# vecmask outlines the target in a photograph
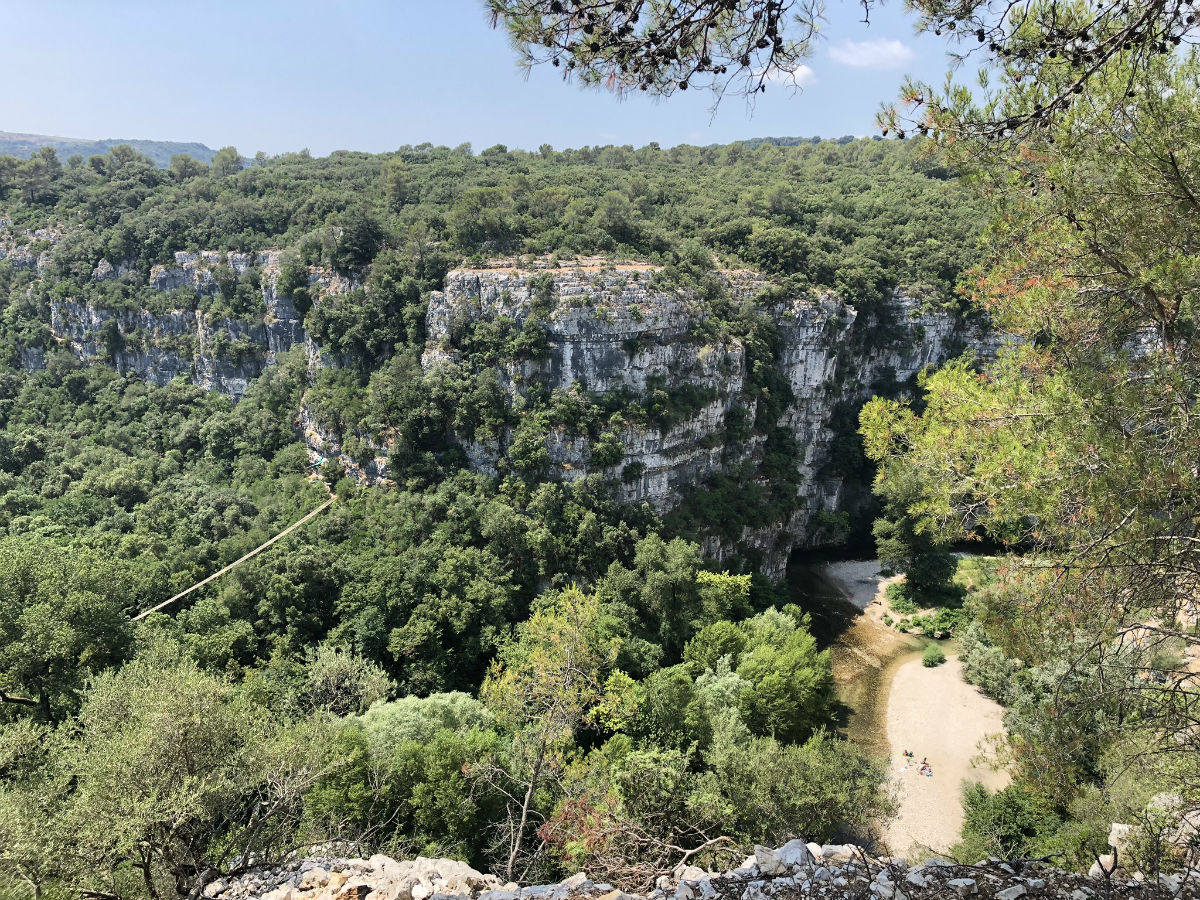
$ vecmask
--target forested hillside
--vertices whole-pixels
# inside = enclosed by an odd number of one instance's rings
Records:
[[[1040,856],[1091,869],[1111,888],[1114,875],[1179,895],[1196,889],[1200,811],[1200,568],[1197,496],[1197,299],[1200,295],[1200,158],[1200,64],[1197,17],[1191,0],[1151,0],[1137,4],[1060,0],[1006,2],[911,0],[916,29],[945,43],[955,68],[932,84],[909,79],[876,117],[882,136],[922,135],[956,169],[989,213],[978,262],[962,281],[974,304],[1011,338],[995,355],[973,354],[921,376],[916,397],[875,397],[860,413],[861,434],[878,469],[875,486],[885,512],[873,529],[881,561],[906,577],[887,591],[901,629],[958,630],[965,676],[1005,706],[1005,735],[990,749],[1014,781],[993,793],[977,783],[964,787],[964,841],[950,852],[962,860]],[[690,89],[752,96],[803,71],[826,27],[822,6],[755,0],[685,4],[564,3],[559,0],[487,0],[494,21],[507,32],[523,65],[556,67],[581,86],[667,98]],[[995,559],[956,563],[948,547],[962,541],[989,542]],[[922,662],[937,667],[945,655],[934,646]]]
[[[515,882],[549,881],[579,868],[618,887],[643,889],[687,864],[731,868],[758,844],[851,837],[869,843],[896,804],[887,764],[841,737],[831,661],[780,576],[794,547],[837,544],[870,520],[865,485],[874,478],[876,555],[895,574],[877,628],[922,631],[923,666],[941,666],[951,634],[964,677],[1003,706],[1005,732],[986,750],[1012,781],[997,791],[964,784],[960,863],[989,858],[1013,874],[1033,857],[1099,873],[1098,888],[1189,896],[1200,877],[1200,509],[1196,298],[1200,295],[1200,35],[1191,1],[911,0],[918,25],[984,65],[980,86],[911,84],[878,118],[884,140],[755,141],[720,147],[540,149],[405,147],[394,153],[243,159],[229,146],[205,163],[177,154],[164,170],[129,146],[64,161],[49,147],[24,160],[0,156],[0,898],[201,898],[304,852],[452,856]],[[755,94],[802,69],[822,25],[819,6],[773,0],[670,2],[486,0],[525,65],[551,65],[584,85],[667,97],[690,88]],[[329,502],[309,524],[169,609],[140,616]],[[844,896],[900,897],[930,880],[838,882]],[[959,561],[952,546],[985,540],[992,556]],[[951,880],[960,897],[979,892],[975,879]],[[1028,878],[1003,897],[1048,889]],[[958,727],[951,708],[933,726]]]
[[[834,724],[830,671],[800,611],[742,561],[707,562],[694,539],[696,510],[717,522],[741,488],[727,479],[722,500],[694,497],[689,514],[664,520],[645,504],[621,504],[611,478],[549,479],[542,464],[514,465],[492,477],[472,471],[455,434],[533,421],[551,432],[564,415],[601,440],[611,417],[652,423],[696,414],[687,385],[647,398],[529,392],[498,406],[495,361],[539,352],[539,318],[454,322],[455,365],[423,370],[428,300],[452,268],[521,256],[535,264],[568,266],[581,255],[650,266],[656,295],[684,297],[702,326],[693,341],[744,346],[756,413],[725,440],[767,440],[755,491],[787,497],[797,456],[770,431],[791,390],[775,371],[780,343],[768,305],[830,291],[865,314],[886,308],[897,289],[928,310],[956,307],[954,285],[978,228],[977,210],[916,145],[860,141],[704,148],[611,147],[532,153],[421,146],[389,154],[286,155],[249,168],[228,148],[207,167],[180,156],[164,171],[128,148],[64,165],[51,153],[0,162],[5,259],[0,259],[0,693],[0,826],[10,887],[186,893],[207,878],[300,842],[342,837],[369,849],[456,855],[516,878],[587,864],[613,872],[725,834],[745,845],[784,838],[802,820],[811,838],[863,828],[886,803],[880,768],[826,731]],[[185,375],[157,386],[103,364],[83,366],[51,325],[51,309],[89,309],[271,324],[263,293],[289,301],[326,363],[316,371],[303,345],[275,353],[239,399],[201,390]],[[325,499],[295,424],[302,403],[352,442],[361,423],[388,438],[391,486],[364,487],[331,462],[322,471],[339,500],[305,529],[172,610],[132,626],[129,618],[232,561]],[[165,285],[160,268],[199,251],[212,251],[211,291]],[[732,291],[722,269],[753,269],[764,277],[759,298]],[[108,322],[98,338],[113,361],[141,338]],[[863,466],[847,412],[842,462]],[[281,250],[265,271],[252,254]]]
[[[117,146],[126,145],[149,158],[159,167],[166,168],[172,156],[185,154],[207,165],[215,155],[216,151],[199,142],[187,142],[117,139],[94,140],[0,131],[0,155],[26,159],[36,154],[43,148],[50,148],[64,161],[75,155],[85,158],[105,154]]]

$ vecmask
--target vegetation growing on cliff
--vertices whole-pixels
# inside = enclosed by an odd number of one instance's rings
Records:
[[[457,442],[507,440],[501,463],[529,480],[544,477],[547,460],[541,444],[553,428],[587,436],[596,467],[619,466],[618,432],[629,425],[670,428],[713,397],[685,385],[640,396],[554,396],[536,381],[522,384],[523,408],[510,406],[496,377],[495,364],[542,358],[549,348],[535,317],[519,328],[502,320],[459,323],[452,327],[458,359],[429,377],[418,371],[427,297],[452,265],[496,255],[602,253],[661,262],[657,286],[694,293],[707,316],[695,338],[743,345],[757,416],[738,444],[755,434],[765,438],[762,478],[783,482],[756,516],[725,521],[711,514],[720,483],[708,484],[675,527],[692,536],[722,532],[736,540],[751,519],[786,518],[796,501],[787,479],[801,450],[774,426],[790,394],[772,363],[779,344],[769,317],[746,301],[733,302],[712,269],[718,264],[755,267],[774,278],[774,296],[793,297],[809,288],[836,288],[844,298],[868,309],[898,285],[932,303],[952,303],[952,288],[978,220],[943,168],[924,163],[915,148],[868,140],[695,148],[613,147],[531,153],[492,148],[476,156],[468,148],[410,147],[381,157],[343,152],[319,161],[298,153],[244,167],[228,147],[210,167],[193,164],[159,170],[126,147],[65,168],[49,155],[5,166],[0,202],[14,222],[5,239],[21,244],[26,229],[49,228],[29,249],[50,252],[43,272],[0,264],[0,287],[9,294],[0,350],[14,366],[21,350],[53,348],[47,324],[49,303],[69,299],[108,308],[165,310],[195,306],[212,316],[261,317],[257,268],[231,269],[227,254],[283,246],[277,290],[304,316],[307,330],[343,370],[322,372],[306,399],[317,421],[359,455],[370,455],[362,439],[386,430],[393,439],[392,471],[420,478],[461,465]],[[220,250],[211,289],[156,291],[147,283],[153,265],[172,263],[175,251]],[[307,283],[307,265],[322,265],[362,284],[316,304],[318,287]],[[101,341],[109,357],[143,350],[151,338],[140,332],[120,333],[110,321]],[[208,347],[221,360],[258,364],[244,340],[228,341],[218,328]],[[544,313],[552,299],[538,294],[534,305]],[[92,274],[101,263],[112,266],[101,279]]]
[[[780,486],[772,505],[740,502],[747,515],[786,514],[797,448],[775,427],[789,390],[773,367],[778,341],[769,316],[727,291],[715,265],[751,265],[772,275],[781,294],[832,286],[867,308],[897,285],[946,303],[978,218],[939,169],[922,163],[912,147],[853,141],[703,148],[603,148],[533,153],[418,147],[386,155],[285,156],[247,168],[224,150],[209,168],[180,159],[164,172],[126,149],[65,167],[50,155],[0,166],[5,248],[50,254],[41,272],[0,259],[0,801],[0,893],[92,891],[120,897],[188,895],[207,879],[302,844],[339,839],[393,852],[463,855],[482,867],[539,879],[579,865],[631,884],[710,838],[730,837],[729,848],[862,831],[886,804],[881,768],[829,733],[834,723],[830,671],[802,616],[759,577],[706,564],[694,537],[732,512],[698,500],[687,514],[665,523],[643,507],[621,507],[597,477],[561,484],[545,477],[545,434],[560,425],[590,436],[595,463],[621,471],[621,427],[678,424],[713,399],[711,391],[653,383],[647,397],[542,390],[531,384],[521,411],[500,390],[496,362],[544,357],[547,338],[537,319],[453,322],[457,362],[424,372],[426,300],[452,266],[496,255],[597,253],[660,261],[660,287],[690,293],[707,313],[689,341],[745,346],[757,416],[730,417],[731,440],[766,435],[763,477]],[[196,307],[211,316],[261,317],[254,265],[239,274],[229,253],[283,248],[277,286],[333,361],[310,383],[301,348],[280,356],[237,404],[178,379],[158,389],[103,367],[80,367],[46,328],[52,299],[126,309]],[[391,429],[394,490],[366,490],[327,466],[338,502],[303,533],[244,564],[176,611],[131,626],[129,618],[235,559],[324,499],[294,432],[300,395],[316,418],[344,437],[347,455],[368,455],[357,436]],[[212,293],[152,290],[149,271],[181,250],[218,249]],[[469,473],[454,435],[490,440],[511,427],[510,467],[494,479]],[[310,264],[354,280],[347,293],[322,298],[308,281]],[[103,336],[110,359],[152,338],[112,327]],[[552,652],[567,645],[588,665],[581,676]],[[544,278],[533,296],[541,315],[556,301]],[[45,351],[45,369],[23,371],[22,353]],[[55,241],[24,233],[51,228]]]
[[[1059,852],[1085,866],[1106,846],[1109,820],[1135,823],[1127,857],[1150,878],[1184,857],[1190,827],[1180,818],[1200,805],[1196,665],[1181,654],[1197,645],[1195,365],[1197,169],[1194,151],[1200,114],[1195,16],[1188,3],[990,2],[915,0],[920,29],[949,34],[962,56],[980,60],[979,86],[908,84],[899,102],[879,115],[883,133],[932,135],[945,160],[967,172],[994,215],[974,282],[979,298],[1001,327],[1024,340],[993,361],[966,360],[927,377],[919,404],[877,398],[863,412],[862,429],[889,515],[876,531],[887,552],[908,570],[914,592],[941,588],[948,566],[937,545],[983,536],[1011,550],[998,580],[978,599],[967,632],[967,671],[1009,706],[1007,748],[1018,783],[994,795],[973,787],[966,792],[965,857]],[[751,92],[764,88],[770,74],[792,71],[810,47],[819,19],[812,6],[753,1],[654,6],[603,2],[586,10],[547,0],[490,0],[525,63],[549,62],[587,85],[668,95],[696,83],[723,93],[738,75]]]
[[[64,165],[51,155],[6,166],[0,178],[0,203],[18,228],[71,225],[66,241],[52,256],[58,290],[83,299],[100,290],[131,294],[155,263],[170,263],[176,250],[250,251],[293,246],[301,259],[349,274],[364,273],[382,251],[394,252],[402,273],[423,282],[437,281],[452,256],[620,253],[629,257],[670,262],[696,240],[702,247],[798,284],[837,288],[850,302],[869,303],[897,284],[946,298],[964,264],[979,218],[943,168],[922,161],[916,145],[861,141],[661,148],[602,147],[533,153],[494,147],[475,155],[468,148],[406,147],[385,156],[343,152],[319,159],[292,153],[243,169],[196,166],[164,171],[129,149],[114,150],[83,165]],[[128,267],[130,275],[114,284],[89,277],[101,258]]]

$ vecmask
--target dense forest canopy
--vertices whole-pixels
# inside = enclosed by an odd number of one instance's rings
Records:
[[[187,895],[214,877],[309,842],[343,838],[365,851],[454,855],[525,880],[584,865],[633,885],[675,865],[682,851],[724,834],[710,855],[790,837],[801,822],[809,839],[864,830],[888,805],[881,766],[830,733],[836,722],[828,657],[815,646],[807,617],[744,561],[706,562],[694,537],[697,516],[742,530],[731,509],[762,518],[787,497],[797,449],[773,436],[782,400],[770,320],[752,300],[734,298],[712,274],[721,267],[753,268],[768,276],[778,297],[830,289],[867,311],[901,288],[931,307],[952,307],[981,217],[945,169],[911,143],[847,140],[526,152],[418,146],[387,154],[286,155],[249,164],[227,147],[208,165],[177,156],[164,171],[127,147],[88,159],[0,158],[0,206],[7,259],[0,261],[0,743],[0,868],[6,893],[98,891],[119,896]],[[500,402],[494,360],[539,351],[537,319],[517,330],[486,322],[459,334],[459,363],[423,372],[426,302],[451,268],[505,256],[570,259],[583,254],[657,263],[662,282],[702,299],[710,332],[733,334],[750,349],[760,413],[769,478],[735,504],[694,504],[690,513],[664,520],[646,506],[621,506],[598,475],[562,484],[542,474],[534,431],[568,420],[603,441],[612,416],[666,422],[689,413],[697,398],[664,392],[652,399],[537,394],[517,413]],[[48,329],[51,302],[158,313],[195,308],[212,318],[261,323],[265,310],[255,265],[235,271],[222,254],[282,250],[276,290],[290,297],[311,336],[341,361],[312,380],[302,346],[280,355],[236,402],[178,379],[158,388],[104,366],[82,367]],[[325,499],[294,425],[300,403],[344,430],[393,428],[394,488],[365,488],[329,464],[324,474],[338,501],[296,536],[245,563],[174,610],[133,625],[129,618],[236,559]],[[515,428],[511,468],[494,478],[472,473],[450,435]],[[213,292],[153,289],[149,273],[181,251],[217,251]],[[331,300],[310,295],[309,268],[319,266],[354,286]],[[43,353],[44,369],[21,368],[30,349]],[[270,829],[258,825],[256,802],[273,811]],[[134,338],[112,331],[110,353]]]
[[[546,146],[539,152],[419,146],[384,155],[338,152],[320,160],[294,153],[246,167],[232,148],[223,149],[209,169],[182,155],[164,172],[127,147],[96,158],[62,161],[48,148],[29,160],[0,162],[0,199],[14,224],[23,228],[60,227],[69,232],[68,244],[56,249],[53,275],[78,293],[101,258],[144,271],[181,250],[241,251],[293,247],[306,259],[324,261],[345,272],[363,272],[384,248],[423,258],[426,245],[455,261],[501,255],[563,253],[614,253],[651,261],[677,258],[693,243],[772,275],[844,290],[857,301],[859,287],[876,292],[900,284],[946,295],[963,265],[977,219],[943,167],[923,159],[917,146],[860,140],[780,145],[770,142],[701,147],[599,147],[557,152]]]
[[[953,57],[979,66],[978,82],[910,83],[878,116],[883,135],[927,134],[938,156],[961,172],[992,215],[979,263],[963,282],[979,304],[1016,340],[994,360],[965,359],[928,376],[916,401],[876,398],[861,414],[868,453],[880,466],[875,487],[887,513],[874,529],[882,556],[907,572],[906,590],[938,604],[952,596],[947,543],[984,537],[1006,548],[992,581],[965,609],[963,644],[967,675],[1007,705],[1005,754],[1017,781],[994,796],[977,786],[966,791],[965,855],[1054,853],[1082,863],[1105,849],[1110,820],[1132,822],[1136,838],[1125,849],[1146,875],[1195,858],[1194,827],[1185,823],[1200,804],[1197,661],[1197,524],[1195,472],[1197,190],[1196,129],[1200,116],[1196,10],[1190,0],[1127,2],[1096,0],[914,0],[919,29],[946,37]],[[717,92],[762,90],[769,74],[792,71],[814,47],[819,11],[811,4],[753,0],[661,4],[646,0],[489,0],[495,22],[507,30],[523,63],[548,63],[588,86],[669,95],[694,83]]]
[[[1105,848],[1113,819],[1135,824],[1127,852],[1146,875],[1187,860],[1179,820],[1199,805],[1195,668],[1184,652],[1196,639],[1195,325],[1197,61],[1182,48],[1195,20],[1186,3],[921,2],[922,27],[951,32],[992,68],[983,92],[913,85],[882,121],[906,140],[521,151],[417,146],[386,154],[287,155],[250,164],[226,147],[207,165],[179,155],[164,171],[128,147],[95,157],[0,159],[6,259],[0,266],[0,890],[7,896],[195,897],[213,878],[332,839],[362,851],[456,855],[520,881],[580,868],[641,888],[699,846],[701,863],[791,836],[865,835],[890,808],[884,767],[837,736],[831,668],[805,614],[742,560],[705,561],[696,516],[727,517],[736,496],[758,514],[788,495],[800,450],[776,427],[786,389],[771,372],[778,346],[762,301],[828,289],[869,312],[900,288],[930,306],[962,307],[961,285],[1015,340],[994,359],[967,358],[921,379],[919,397],[875,399],[860,418],[884,513],[874,530],[881,558],[906,576],[896,600],[935,609],[925,628],[958,633],[966,675],[1007,707],[1001,757],[1015,777],[1002,792],[966,789],[962,858],[1054,854],[1084,869]],[[668,517],[617,503],[604,479],[547,480],[538,448],[544,429],[571,423],[611,449],[614,417],[678,418],[697,398],[666,393],[638,414],[629,398],[531,393],[520,417],[501,400],[494,363],[543,352],[544,331],[460,322],[460,360],[433,373],[422,369],[426,304],[452,267],[500,258],[592,255],[660,264],[659,282],[701,299],[711,331],[745,345],[759,414],[742,430],[762,441],[762,465]],[[699,80],[794,67],[811,48],[811,6],[765,0],[684,3],[496,1],[489,6],[530,61],[560,65],[586,83],[669,94]],[[236,403],[177,380],[158,388],[63,353],[47,325],[51,301],[78,300],[111,309],[187,309],[251,323],[265,314],[256,265],[234,270],[227,254],[282,250],[279,281],[314,338],[340,360],[314,379],[299,348],[281,355]],[[339,500],[302,534],[241,566],[177,611],[133,625],[129,617],[242,554],[328,496],[312,475],[293,420],[302,398],[325,422],[394,430],[395,488],[365,489],[331,465],[323,474]],[[206,249],[222,254],[211,294],[152,290],[151,268]],[[493,478],[471,472],[451,434],[488,435],[513,430],[511,465]],[[984,537],[1005,551],[965,589],[947,544]],[[713,273],[722,266],[757,269],[773,284],[758,301],[733,296]],[[331,303],[308,293],[310,266],[335,272],[355,287]],[[31,349],[46,366],[24,371]]]

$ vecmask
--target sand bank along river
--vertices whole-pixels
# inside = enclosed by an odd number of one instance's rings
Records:
[[[828,646],[839,699],[844,707],[844,734],[877,756],[888,757],[899,805],[898,817],[881,827],[880,841],[895,855],[926,856],[931,851],[944,851],[957,841],[962,823],[961,786],[964,780],[978,780],[993,789],[1006,785],[1007,776],[977,762],[987,738],[1002,731],[1001,708],[962,679],[960,662],[951,654],[944,665],[925,669],[920,660],[924,639],[899,633],[883,624],[883,591],[888,582],[880,576],[877,561],[832,561],[796,565],[788,575],[793,594],[813,616],[813,632]],[[917,772],[923,757],[932,765],[932,777]],[[905,767],[903,750],[914,752],[915,762]]]

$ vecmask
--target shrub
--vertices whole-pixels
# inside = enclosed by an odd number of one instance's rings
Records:
[[[940,645],[936,644],[930,644],[925,650],[922,656],[922,662],[924,667],[935,667],[945,662],[946,658],[945,654]]]
[[[963,804],[965,819],[962,831],[963,843],[954,849],[966,858],[976,858],[993,855],[1008,859],[1030,854],[1038,848],[1038,836],[1053,832],[1058,823],[1054,814],[1040,799],[1030,794],[1017,785],[1012,785],[993,794],[977,782],[965,785],[963,789]]]
[[[916,612],[919,607],[910,596],[905,581],[900,581],[889,584],[885,590],[885,595],[893,612],[899,615],[910,615]]]

